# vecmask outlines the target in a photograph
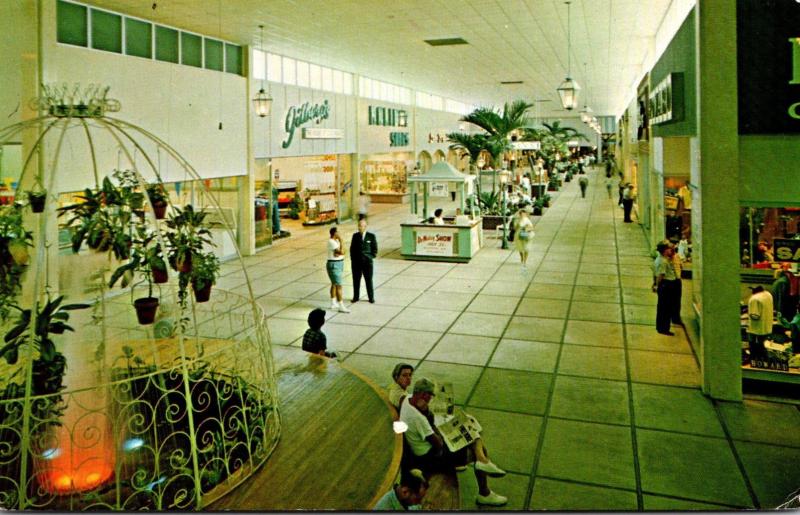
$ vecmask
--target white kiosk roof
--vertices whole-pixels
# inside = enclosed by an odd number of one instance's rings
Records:
[[[461,173],[450,164],[444,161],[440,161],[432,166],[426,173],[416,176],[412,176],[408,178],[408,182],[451,182],[464,183],[473,181],[476,177]]]

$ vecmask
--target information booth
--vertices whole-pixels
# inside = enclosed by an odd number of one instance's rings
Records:
[[[401,223],[401,233],[402,241],[401,254],[408,259],[453,262],[468,262],[480,250],[482,238],[482,217],[469,215],[462,223],[447,223],[443,225],[428,223],[429,193],[444,188],[447,192],[447,185],[453,183],[458,191],[458,200],[462,213],[465,213],[465,198],[469,193],[475,177],[461,173],[448,163],[443,161],[435,164],[426,173],[408,178],[408,182],[411,189],[411,215],[418,215],[418,197],[419,185],[422,185],[423,203],[423,210],[421,218],[417,223]]]

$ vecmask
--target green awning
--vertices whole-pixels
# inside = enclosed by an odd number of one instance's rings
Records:
[[[460,172],[449,163],[442,161],[433,165],[426,173],[408,178],[408,182],[450,182],[463,183],[471,181],[475,179],[475,177]]]

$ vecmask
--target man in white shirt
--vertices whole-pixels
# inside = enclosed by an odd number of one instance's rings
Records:
[[[400,406],[399,420],[405,423],[407,428],[404,434],[404,438],[409,451],[408,456],[410,462],[408,466],[421,469],[427,473],[431,471],[465,465],[469,458],[467,447],[455,453],[450,452],[441,436],[435,430],[433,424],[433,416],[428,409],[429,402],[434,395],[435,384],[428,379],[422,378],[415,382],[412,395]],[[497,468],[493,463],[483,464],[477,461],[474,472],[478,483],[479,491],[476,502],[483,505],[501,506],[507,504],[507,498],[489,490],[487,473],[480,468],[498,470],[504,476],[505,472]]]
[[[766,290],[760,285],[751,288],[752,294],[748,302],[748,338],[750,346],[751,359],[763,359],[767,358],[764,343],[767,336],[772,333],[773,319],[773,298],[770,292]]]
[[[433,225],[445,225],[445,222],[442,215],[443,215],[443,211],[440,207],[434,211]]]

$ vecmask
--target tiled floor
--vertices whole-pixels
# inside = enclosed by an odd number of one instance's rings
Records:
[[[380,250],[375,279],[377,304],[357,303],[350,314],[330,313],[325,329],[330,347],[337,349],[345,362],[385,386],[395,363],[402,360],[419,367],[415,374],[453,382],[457,401],[478,418],[484,428],[484,439],[495,461],[510,472],[506,478],[491,480],[492,488],[510,498],[506,510],[715,510],[775,507],[800,485],[800,411],[793,405],[747,400],[742,404],[712,402],[700,393],[698,364],[683,330],[671,338],[654,332],[655,296],[650,290],[651,276],[649,250],[639,224],[621,224],[621,210],[606,195],[599,172],[592,172],[587,199],[580,198],[576,182],[566,184],[544,216],[536,219],[536,234],[527,272],[521,269],[515,252],[503,249],[487,232],[486,245],[468,265],[404,261],[399,254],[399,221],[405,218],[408,207],[374,205],[369,227],[378,235]],[[266,312],[274,345],[299,345],[309,309],[328,306],[328,287],[324,269],[327,228],[306,229],[291,226],[293,237],[245,260],[257,300]],[[220,286],[243,292],[244,276],[234,264],[224,264]],[[471,472],[460,473],[463,509],[474,510],[475,480]],[[352,222],[341,226],[346,239],[355,228]],[[351,297],[351,284],[344,284],[346,299]]]

